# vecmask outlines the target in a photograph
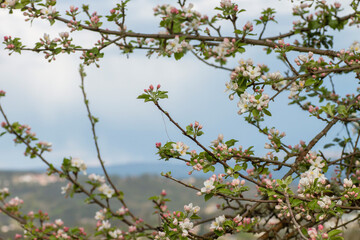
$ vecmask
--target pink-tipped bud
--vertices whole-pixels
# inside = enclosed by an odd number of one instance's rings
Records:
[[[157,86],[157,88],[158,90],[161,86],[159,83]]]
[[[21,236],[23,235],[17,234],[15,235],[15,239],[19,239],[23,237]]]
[[[166,196],[167,194],[165,189],[163,189],[161,193],[162,196]]]
[[[149,87],[150,91],[153,91],[154,88],[153,85],[150,85]]]
[[[161,143],[159,142],[158,142],[154,145],[156,145],[156,148],[160,148],[161,147]]]

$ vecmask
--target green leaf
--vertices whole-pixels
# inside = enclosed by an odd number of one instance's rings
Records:
[[[157,196],[153,196],[148,199],[149,200],[158,200],[160,198]]]
[[[286,185],[290,185],[291,184],[293,180],[291,175],[289,176],[285,179],[285,181]]]
[[[237,140],[231,139],[225,142],[225,144],[229,147],[230,147],[234,146],[236,142],[239,142]]]
[[[324,145],[324,147],[325,149],[331,147],[335,145],[336,144],[331,143]]]
[[[342,231],[337,229],[335,229],[333,230],[328,233],[328,237],[330,238],[339,234],[343,232]]]
[[[227,195],[232,195],[233,193],[231,190],[224,188],[220,189],[219,188],[219,192]]]
[[[242,31],[238,29],[233,32],[236,34],[242,34]]]
[[[94,123],[95,123],[99,122],[99,118],[97,118],[93,116],[92,115],[92,119]]]
[[[235,165],[234,170],[234,172],[237,172],[243,169],[243,167],[239,165]]]
[[[316,84],[316,80],[312,78],[308,78],[305,83],[305,86],[310,86],[314,84],[315,82]]]
[[[167,91],[159,91],[157,95],[157,96],[159,99],[163,99],[168,98],[167,92],[168,93]]]
[[[339,105],[337,109],[338,113],[346,117],[348,115],[347,108],[343,105]]]
[[[144,103],[145,102],[153,101],[153,99],[151,99],[149,95],[144,93],[144,94],[139,95],[137,98],[138,99],[144,99]]]
[[[329,25],[332,29],[336,29],[338,26],[338,20],[337,19],[333,19],[329,21]]]
[[[191,216],[190,219],[200,219],[202,218],[195,214]]]
[[[206,173],[210,171],[214,172],[215,171],[215,167],[211,165],[208,166],[203,169],[204,174],[205,173]]]
[[[213,194],[211,193],[207,194],[206,193],[204,197],[205,201],[207,201],[212,198]]]
[[[300,205],[302,202],[303,204],[303,201],[299,199],[294,199],[291,201],[291,205],[294,207]]]
[[[264,108],[264,109],[261,110],[267,115],[270,116],[272,116],[272,115],[268,110]]]
[[[184,55],[184,53],[182,52],[178,53],[175,53],[174,56],[176,60],[180,60]]]

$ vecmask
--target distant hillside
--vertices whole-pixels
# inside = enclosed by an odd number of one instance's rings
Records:
[[[100,209],[94,205],[89,205],[85,206],[83,202],[84,196],[80,194],[76,195],[73,199],[66,199],[61,193],[61,186],[66,185],[66,181],[47,177],[47,175],[34,172],[0,172],[0,188],[8,187],[12,193],[13,197],[17,196],[25,201],[23,207],[24,212],[42,210],[48,212],[51,219],[54,220],[60,218],[64,221],[67,226],[83,225],[88,229],[92,229],[96,222],[94,218],[95,212]],[[205,207],[203,197],[196,196],[196,191],[190,189],[186,189],[178,184],[159,176],[143,175],[135,177],[134,176],[121,178],[115,176],[113,179],[118,188],[124,192],[126,201],[130,209],[138,216],[144,217],[146,221],[154,224],[158,224],[158,216],[153,214],[153,204],[147,199],[152,196],[160,194],[162,189],[166,189],[168,196],[172,201],[168,203],[169,210],[183,210],[183,206],[191,202],[201,207],[200,215],[206,218],[213,216],[219,215],[216,206],[217,201],[215,199],[207,202]],[[0,239],[13,239],[15,233],[21,232],[17,224],[5,216],[0,214]],[[189,181],[195,185],[202,186],[204,179],[189,178],[185,181]],[[113,201],[113,208],[116,209],[121,206],[115,201]],[[119,171],[126,171],[123,169],[119,169]],[[111,171],[118,171],[113,169]]]

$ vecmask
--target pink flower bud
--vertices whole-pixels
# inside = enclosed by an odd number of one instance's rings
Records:
[[[21,236],[23,235],[17,234],[15,235],[15,239],[19,239],[23,237]]]

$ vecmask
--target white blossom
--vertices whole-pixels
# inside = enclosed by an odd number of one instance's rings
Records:
[[[103,183],[105,183],[105,179],[104,176],[97,175],[93,173],[89,175],[88,178],[92,181]]]
[[[122,231],[119,229],[115,229],[114,231],[110,231],[108,232],[109,234],[112,238],[117,239],[122,235]]]
[[[212,184],[214,184],[214,180],[212,179],[208,179],[210,180],[206,180],[204,183],[204,187],[202,189],[201,187],[201,192],[204,193],[209,193],[216,187]]]
[[[232,45],[230,41],[226,38],[225,38],[223,42],[222,42],[217,46],[213,48],[213,52],[215,52],[216,53],[218,57],[223,58],[224,58],[227,53],[227,51],[231,49],[232,47]]]
[[[250,106],[249,105],[250,96],[252,96],[245,91],[244,93],[240,95],[240,99],[238,103],[238,106],[240,109],[238,113],[241,114],[248,111]]]
[[[46,16],[53,14],[57,13],[56,12],[56,8],[52,8],[54,7],[50,5],[48,8],[44,8],[40,10],[41,14],[45,15]]]
[[[103,193],[103,194],[107,196],[107,198],[111,198],[114,193],[114,190],[105,183],[101,185],[98,190]]]
[[[360,53],[360,43],[356,41],[350,46],[350,50],[355,52],[356,53]]]
[[[61,187],[61,194],[66,194],[66,195],[70,193],[72,185],[73,184],[69,183],[66,185],[67,186]]]
[[[200,207],[198,206],[193,206],[193,205],[191,202],[189,205],[185,205],[184,208],[185,211],[189,213],[188,217],[189,216],[190,218],[193,214],[197,214],[200,210]]]
[[[232,5],[231,0],[221,0],[220,5],[223,7],[231,7]]]
[[[225,92],[230,91],[228,90],[236,91],[238,88],[238,84],[231,81],[226,83],[225,84],[226,88]]]
[[[86,175],[87,166],[86,166],[85,162],[81,159],[77,158],[73,158],[72,160],[71,158],[71,165],[72,167],[76,167],[80,169],[79,170],[83,172],[84,175]]]
[[[323,161],[321,157],[317,157],[315,160],[311,159],[310,162],[312,168],[323,168],[325,165],[326,164],[321,162]]]
[[[248,66],[247,65],[246,70],[243,74],[244,76],[248,76],[251,80],[253,80],[261,75],[261,70],[259,66],[254,67],[252,66]]]
[[[193,228],[193,224],[190,220],[189,218],[185,218],[183,221],[179,222],[179,226],[181,227],[183,233],[182,236],[186,237],[188,234],[188,230],[191,230]]]
[[[308,60],[308,56],[306,55],[299,55],[298,58],[303,62],[307,62]]]
[[[112,226],[111,225],[109,221],[110,220],[104,220],[101,222],[101,226],[97,229],[100,231],[108,229]]]
[[[96,212],[95,217],[93,217],[97,220],[105,220],[105,215],[104,215],[107,211],[107,209],[105,208],[101,210]]]
[[[224,223],[226,219],[224,215],[223,215],[221,216],[220,216],[216,218],[215,217],[215,221],[213,221],[210,227],[211,230],[219,230],[219,228],[221,228],[223,223]]]
[[[0,189],[0,193],[3,194],[3,193],[8,194],[9,193],[9,189],[5,187],[5,188]]]
[[[302,174],[301,173],[301,178],[299,182],[299,190],[298,188],[299,193],[301,193],[307,188],[313,185],[316,179],[318,179],[317,184],[319,186],[327,180],[327,179],[324,174],[321,173],[321,169],[319,168],[317,168],[311,167],[309,170]]]
[[[3,7],[11,7],[15,6],[15,5],[17,1],[18,0],[6,0],[0,5]]]
[[[260,111],[264,108],[268,106],[269,100],[269,96],[266,94],[262,94],[260,97],[248,94],[246,91],[244,93],[240,95],[240,99],[238,103],[238,107],[241,109],[238,112],[238,114],[241,114],[250,110],[250,108],[255,108]]]
[[[325,196],[323,197],[317,202],[321,208],[327,208],[325,209],[329,208],[330,204],[331,206],[331,198],[329,196]]]
[[[180,36],[176,36],[173,41],[169,41],[166,47],[166,51],[170,53],[178,53],[182,52],[187,49],[189,50],[193,47],[184,40],[181,43],[179,37]]]
[[[351,188],[353,185],[353,183],[351,179],[349,179],[345,178],[344,181],[344,187],[346,187]]]
[[[179,155],[185,155],[187,150],[190,148],[182,142],[177,142],[176,144],[172,144],[173,150],[177,151],[177,152],[181,154]]]

